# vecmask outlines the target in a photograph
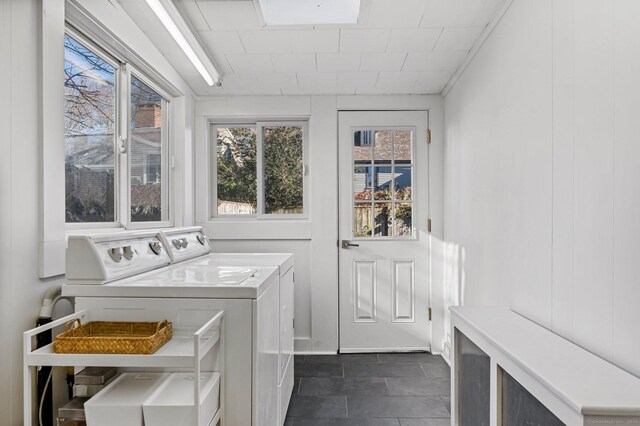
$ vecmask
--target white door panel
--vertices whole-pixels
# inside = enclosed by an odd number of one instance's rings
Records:
[[[341,352],[423,350],[428,349],[430,335],[428,315],[430,282],[427,223],[428,213],[428,151],[426,141],[427,111],[405,111],[401,112],[339,112],[340,190],[340,298],[340,348]]]

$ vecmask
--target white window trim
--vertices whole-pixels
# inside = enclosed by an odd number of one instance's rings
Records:
[[[248,221],[252,220],[263,221],[285,221],[308,220],[310,180],[308,171],[309,136],[309,125],[307,119],[289,120],[263,120],[248,120],[244,122],[214,121],[209,122],[208,130],[210,137],[208,138],[209,148],[208,164],[210,187],[208,198],[208,210],[207,215],[210,221]],[[263,131],[264,127],[277,127],[280,126],[301,127],[303,134],[303,214],[270,214],[264,213],[264,152]],[[254,128],[256,132],[256,139],[257,197],[256,214],[218,214],[217,209],[217,139],[212,135],[216,134],[215,129],[222,128]]]
[[[305,140],[304,155],[307,168],[304,205],[305,217],[287,218],[259,219],[255,216],[251,215],[212,218],[211,199],[212,195],[212,182],[210,170],[212,143],[212,125],[240,125],[255,124],[259,122],[306,122],[309,130],[310,115],[260,116],[257,120],[255,115],[237,116],[209,115],[196,115],[195,132],[195,224],[203,227],[207,234],[221,240],[311,240],[312,231],[311,202],[310,194],[311,182],[311,174],[314,166],[309,155],[311,142],[309,131]]]

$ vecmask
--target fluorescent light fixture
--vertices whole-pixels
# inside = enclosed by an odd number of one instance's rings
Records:
[[[257,0],[261,10],[266,25],[303,25],[326,24],[357,24],[360,8],[360,0]]]
[[[221,85],[221,76],[212,63],[202,48],[171,0],[145,0],[168,31],[209,86],[217,85]]]

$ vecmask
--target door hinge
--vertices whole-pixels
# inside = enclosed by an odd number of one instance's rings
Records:
[[[429,218],[427,222],[427,228],[428,232],[431,232],[432,228],[432,222],[430,218]]]
[[[429,129],[427,129],[427,134],[426,136],[427,144],[430,144],[431,142],[431,130]]]
[[[431,321],[432,321],[432,309],[430,308],[428,308],[428,320]]]

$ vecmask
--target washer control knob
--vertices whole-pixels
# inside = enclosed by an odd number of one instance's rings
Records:
[[[158,241],[154,241],[149,243],[149,246],[153,253],[157,255],[160,255],[162,251],[162,247],[161,243],[157,242]]]
[[[186,249],[188,245],[188,241],[187,238],[183,238],[179,241],[181,242],[181,247],[184,249]]]
[[[128,246],[124,246],[122,250],[123,251],[123,255],[125,259],[130,260],[133,258],[134,254],[134,252],[131,246],[129,244]]]
[[[182,247],[181,239],[173,239],[172,242],[176,249],[181,249]]]
[[[206,241],[206,236],[205,236],[201,234],[197,234],[197,238],[198,242],[202,245],[205,245]]]
[[[121,260],[123,255],[122,253],[122,249],[118,247],[116,247],[108,249],[108,253],[111,258],[114,262],[119,263]]]

